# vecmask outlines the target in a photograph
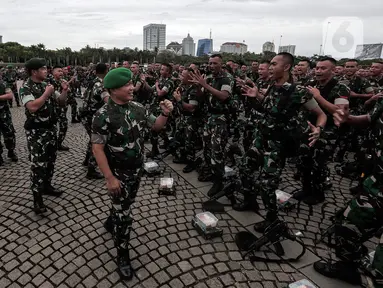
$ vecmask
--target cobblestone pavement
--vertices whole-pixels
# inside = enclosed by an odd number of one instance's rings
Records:
[[[283,287],[295,280],[310,277],[320,288],[349,287],[345,284],[321,277],[313,271],[311,264],[320,258],[328,258],[328,249],[322,244],[314,245],[314,240],[320,229],[327,227],[330,223],[327,219],[350,198],[348,192],[351,182],[338,176],[333,176],[333,190],[327,194],[327,203],[322,212],[321,205],[311,210],[302,204],[299,215],[296,209],[282,216],[294,231],[301,231],[308,250],[303,258],[297,263],[278,264],[257,262],[253,265],[248,261],[242,259],[234,240],[235,233],[252,228],[252,224],[260,220],[260,216],[253,213],[239,213],[229,209],[224,214],[216,214],[224,233],[222,238],[207,240],[198,235],[191,225],[192,216],[201,211],[201,203],[207,199],[205,194],[210,186],[197,181],[196,174],[183,175],[182,166],[174,164],[167,160],[160,163],[162,174],[172,176],[176,182],[176,196],[159,196],[157,192],[159,177],[154,178],[144,177],[133,210],[135,220],[131,243],[131,256],[136,275],[132,281],[124,283],[119,278],[114,260],[116,253],[111,237],[102,226],[107,216],[109,201],[103,180],[91,181],[85,178],[86,169],[81,166],[86,146],[87,136],[81,124],[71,124],[64,144],[70,146],[70,151],[58,153],[53,184],[65,192],[61,198],[44,197],[49,209],[45,216],[36,216],[32,210],[32,195],[29,189],[29,166],[24,129],[24,108],[12,108],[13,119],[17,134],[17,149],[20,159],[18,163],[12,163],[7,159],[0,172],[0,287],[138,287],[143,288],[164,287],[193,287],[200,288],[211,287],[264,288]],[[300,187],[292,178],[292,168],[287,166],[280,189],[290,192]],[[291,242],[284,245],[287,254],[299,255],[299,247]],[[264,251],[263,256],[273,257],[270,253]],[[373,248],[375,244],[371,241],[368,248]]]

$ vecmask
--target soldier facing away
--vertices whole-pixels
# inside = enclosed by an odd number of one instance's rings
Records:
[[[94,116],[92,128],[92,149],[100,169],[106,180],[106,184],[112,200],[111,214],[105,224],[105,228],[112,233],[117,250],[118,270],[122,278],[131,279],[133,275],[128,248],[133,219],[131,217],[131,206],[134,202],[140,183],[144,157],[144,140],[143,136],[144,126],[149,126],[154,130],[159,131],[166,125],[169,114],[173,109],[173,105],[168,99],[159,103],[162,111],[160,116],[156,117],[151,114],[139,103],[132,101],[134,88],[132,81],[132,72],[128,69],[122,67],[111,70],[104,78],[104,86],[110,94],[110,100]]]

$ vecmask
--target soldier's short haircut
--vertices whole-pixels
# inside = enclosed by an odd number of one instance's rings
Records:
[[[221,59],[222,61],[222,55],[217,53],[218,54],[213,54],[208,58],[216,58],[217,57]],[[230,61],[235,62],[231,60],[230,60],[228,62]]]
[[[263,60],[259,63],[261,64],[265,64],[270,65],[270,61],[268,60]],[[254,61],[253,60],[253,62],[254,62]]]
[[[61,69],[64,67],[61,65],[56,65],[51,69],[54,70],[59,68]],[[50,69],[49,67],[48,69]]]
[[[107,65],[103,63],[98,63],[96,66],[95,71],[96,69],[96,74],[106,74],[106,73],[108,69]]]
[[[358,65],[359,61],[360,60],[354,59],[349,59],[345,61],[345,63],[348,62],[356,62]]]
[[[318,62],[328,61],[332,63],[334,65],[338,64],[337,63],[337,62],[334,58],[330,57],[323,57],[321,58],[320,58]]]
[[[165,66],[168,68],[168,72],[171,73],[172,71],[172,66],[168,63],[163,63],[160,65]]]
[[[301,58],[303,59],[299,59],[299,62],[306,62],[308,65],[310,69],[311,67],[311,61],[310,60],[306,58]]]
[[[281,52],[276,55],[278,56],[282,56],[286,64],[290,64],[292,68],[294,64],[294,56],[291,54],[287,52]]]
[[[373,61],[372,64],[379,64],[383,65],[383,61],[381,60],[377,60],[379,61]]]
[[[139,64],[139,62],[137,61],[133,61],[132,64],[140,65]]]

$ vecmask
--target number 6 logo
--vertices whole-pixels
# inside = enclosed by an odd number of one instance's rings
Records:
[[[364,44],[363,33],[363,22],[360,18],[356,17],[329,17],[323,22],[322,29],[323,33],[322,48],[322,54],[326,55],[330,55],[335,58],[354,58],[356,50],[357,45]]]

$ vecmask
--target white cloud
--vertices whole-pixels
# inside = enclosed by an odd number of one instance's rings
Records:
[[[383,42],[383,31],[375,27],[382,27],[383,21],[380,16],[383,6],[383,0],[371,0],[367,3],[357,0],[326,0],[316,1],[282,0],[194,0],[171,1],[153,0],[132,1],[116,0],[112,1],[96,0],[88,1],[66,0],[49,0],[41,2],[32,2],[28,0],[2,0],[0,11],[0,33],[5,41],[15,41],[25,45],[43,43],[50,49],[68,47],[77,50],[88,44],[92,46],[98,45],[108,48],[128,46],[142,48],[142,34],[143,26],[150,23],[162,23],[167,25],[167,44],[172,41],[180,42],[189,32],[195,41],[209,36],[210,27],[213,33],[214,49],[218,50],[222,43],[228,41],[246,41],[250,51],[260,52],[263,42],[274,40],[277,48],[282,34],[282,45],[296,44],[296,54],[307,55],[319,52],[319,47],[322,41],[322,26],[328,16],[357,16],[364,20],[364,43],[376,43]]]

